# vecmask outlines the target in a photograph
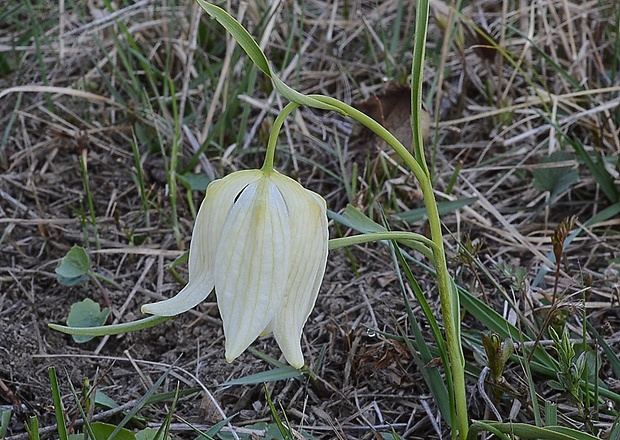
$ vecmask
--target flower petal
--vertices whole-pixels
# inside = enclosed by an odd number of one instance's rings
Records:
[[[290,239],[289,215],[284,199],[268,175],[246,187],[240,195],[231,210],[226,222],[216,254],[215,289],[224,326],[226,357],[229,362],[239,356],[261,333],[269,324],[282,302],[289,269]]]
[[[292,179],[282,175],[276,175],[274,180],[280,189],[288,208],[291,225],[291,240],[293,244],[290,257],[290,271],[285,291],[284,307],[279,308],[271,325],[276,340],[289,364],[297,369],[303,367],[304,361],[300,343],[303,327],[314,307],[325,270],[328,250],[328,230],[326,212],[326,203],[322,197],[304,188]]]
[[[188,282],[186,286],[175,296],[166,300],[150,304],[146,304],[141,307],[141,312],[161,316],[174,316],[182,313],[194,307],[207,298],[213,288],[213,283],[210,283],[210,273],[203,273],[201,278],[197,279],[192,282]]]
[[[205,300],[213,289],[215,282],[214,277],[215,255],[225,224],[225,220],[237,196],[247,185],[260,179],[263,175],[259,170],[246,170],[233,173],[221,179],[213,181],[208,187],[203,201],[197,215],[191,241],[189,255],[189,280],[187,285],[174,297],[167,300],[142,306],[142,312],[162,316],[174,316],[189,310]]]

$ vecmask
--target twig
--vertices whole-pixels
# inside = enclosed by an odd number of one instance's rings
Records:
[[[4,382],[0,378],[0,390],[14,407],[21,407],[21,402],[19,398],[12,392]]]

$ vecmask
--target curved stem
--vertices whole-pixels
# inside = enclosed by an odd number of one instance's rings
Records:
[[[267,172],[272,171],[274,167],[274,160],[278,137],[278,136],[285,119],[300,105],[294,102],[289,102],[277,116],[271,128],[269,136],[265,158],[263,165],[261,168],[262,171]]]
[[[434,262],[437,274],[437,285],[439,292],[446,337],[446,343],[450,360],[454,389],[456,413],[460,438],[466,438],[468,429],[468,417],[464,371],[464,358],[460,338],[460,322],[458,293],[452,290],[450,276],[448,272],[443,242],[440,217],[430,177],[411,153],[402,144],[395,136],[377,122],[360,111],[334,98],[320,95],[309,95],[312,99],[329,104],[337,108],[344,114],[351,117],[371,130],[383,139],[402,159],[416,177],[420,185],[427,210],[433,248]]]
[[[361,123],[380,137],[400,156],[414,174],[418,181],[429,180],[427,175],[411,153],[395,136],[379,123],[364,113],[337,99],[322,95],[314,95],[307,96],[316,100],[330,105],[338,109],[343,114],[352,118]]]

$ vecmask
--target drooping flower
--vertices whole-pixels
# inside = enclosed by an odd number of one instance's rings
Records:
[[[300,341],[303,327],[314,306],[325,270],[328,247],[328,233],[325,200],[317,194],[304,188],[294,180],[275,171],[247,170],[233,173],[210,184],[197,216],[189,250],[189,282],[174,298],[142,306],[142,312],[162,316],[174,316],[193,308],[205,299],[214,288],[224,328],[226,357],[229,363],[238,357],[260,335],[272,332],[287,361],[295,368],[301,368],[304,364]]]

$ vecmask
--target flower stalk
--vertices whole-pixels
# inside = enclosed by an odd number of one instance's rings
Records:
[[[445,330],[446,342],[449,357],[451,374],[453,382],[456,416],[460,438],[466,438],[468,429],[468,423],[464,368],[464,358],[460,338],[460,322],[458,293],[452,287],[451,277],[448,272],[443,241],[440,218],[432,184],[429,176],[416,159],[398,140],[394,135],[377,122],[362,112],[334,98],[320,95],[309,95],[312,99],[337,107],[339,111],[361,123],[379,136],[400,156],[419,182],[427,210],[432,243],[433,260],[437,275],[437,283],[440,299]]]
[[[263,165],[261,169],[263,171],[273,171],[275,154],[277,147],[277,142],[280,131],[286,119],[293,111],[299,107],[299,104],[295,102],[289,102],[280,112],[274,121],[269,136]]]

